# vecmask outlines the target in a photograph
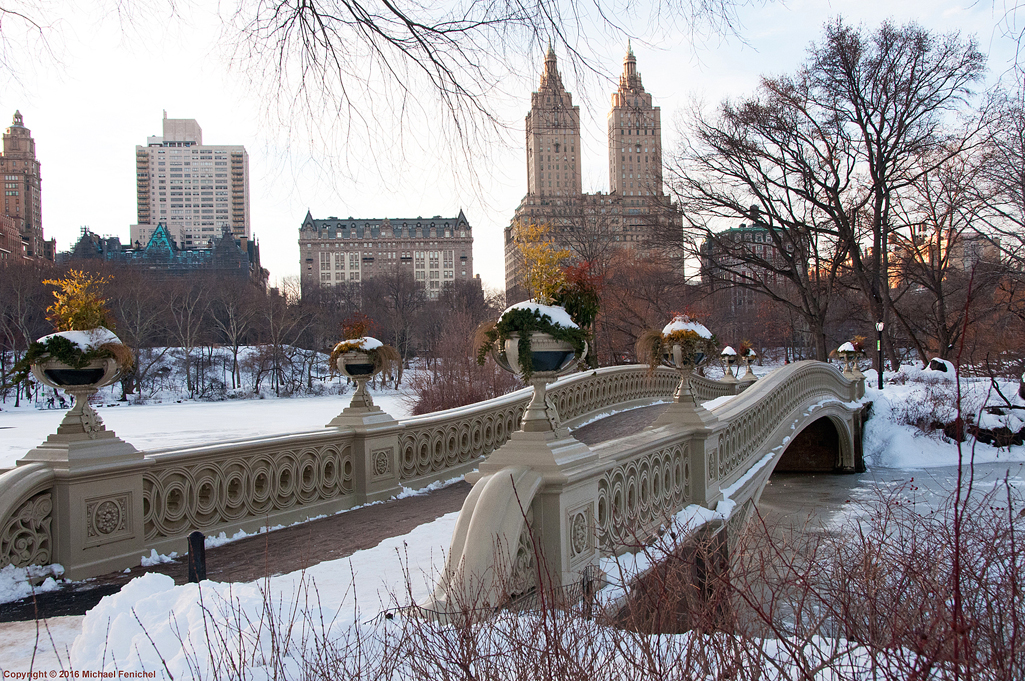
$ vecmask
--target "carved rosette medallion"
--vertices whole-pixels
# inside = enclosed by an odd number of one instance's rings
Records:
[[[117,504],[109,500],[101,503],[95,510],[93,515],[94,525],[97,532],[104,535],[108,535],[114,532],[121,525],[121,511]]]
[[[588,547],[588,525],[585,513],[580,512],[573,515],[571,522],[570,531],[571,545],[574,555],[578,555],[584,552]]]
[[[391,448],[373,451],[371,455],[372,471],[375,478],[380,478],[390,475],[392,472],[391,456],[392,452]]]
[[[86,501],[86,546],[94,546],[122,539],[131,535],[130,511],[131,507],[131,493],[126,493],[115,496],[92,499]]]

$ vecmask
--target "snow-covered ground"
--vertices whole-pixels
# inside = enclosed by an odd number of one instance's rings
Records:
[[[317,430],[323,427],[349,404],[351,393],[344,395],[218,401],[184,401],[180,403],[140,404],[114,402],[95,407],[106,427],[142,451],[184,445],[243,439],[266,435]],[[55,432],[64,414],[61,410],[41,410],[29,405],[15,409],[9,405],[0,412],[0,469],[13,467],[17,459]],[[397,419],[410,416],[406,393],[393,390],[370,390],[375,403]]]
[[[871,467],[918,469],[959,465],[959,449],[957,443],[944,436],[941,430],[921,429],[910,424],[917,423],[927,426],[930,421],[953,422],[957,415],[957,385],[950,374],[933,371],[924,371],[907,365],[897,375],[885,374],[887,381],[883,390],[876,389],[878,375],[873,371],[866,372],[866,399],[873,403],[872,416],[865,425],[864,448],[867,465]],[[1000,391],[1012,405],[1023,409],[1006,409],[1005,415],[995,415],[984,412],[983,406],[1005,407],[1006,403],[991,386],[988,380],[961,380],[961,412],[967,421],[989,429],[1005,426],[1015,433],[1025,425],[1025,402],[1017,394],[1017,382],[1007,381],[999,383]],[[960,456],[963,463],[997,463],[1025,461],[1025,447],[1019,446],[1000,448],[969,439],[960,446]]]
[[[344,559],[323,563],[308,570],[246,584],[174,585],[168,577],[152,574],[135,579],[118,594],[106,597],[85,616],[50,619],[38,633],[35,623],[0,624],[0,668],[5,672],[69,669],[85,671],[144,670],[155,672],[157,678],[202,678],[210,676],[206,640],[222,639],[228,648],[244,648],[255,680],[274,674],[265,664],[270,657],[271,635],[267,624],[274,619],[295,623],[293,647],[283,666],[288,670],[315,639],[337,637],[372,622],[381,611],[400,603],[422,600],[429,594],[449,543],[457,514],[451,514]],[[125,439],[143,449],[319,428],[348,404],[348,397],[325,397],[129,406],[100,408],[105,422]],[[875,405],[865,433],[865,454],[870,468],[909,470],[957,465],[959,448],[939,431],[925,432],[906,423],[935,414],[949,413],[951,384],[944,378],[910,371],[880,392],[870,387],[865,397]],[[0,427],[4,429],[0,454],[6,466],[56,428],[61,412],[23,409],[0,412]],[[1025,462],[1025,447],[997,448],[982,444],[974,446],[975,462]],[[397,417],[408,413],[401,395],[374,393],[375,402]],[[996,402],[982,382],[963,389],[976,412],[985,399]],[[1012,418],[986,416],[985,426],[1016,425]],[[1012,476],[1022,485],[1022,466],[1015,464]],[[961,447],[966,460],[973,450],[971,439]],[[1003,392],[1009,397],[1015,393],[1009,384]]]

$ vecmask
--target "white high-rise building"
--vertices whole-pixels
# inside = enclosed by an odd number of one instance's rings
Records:
[[[131,226],[131,241],[145,245],[158,224],[164,223],[181,248],[203,247],[227,230],[237,237],[251,237],[248,155],[243,145],[203,145],[201,126],[193,119],[169,119],[164,111],[162,136],[149,136],[146,145],[136,146],[137,188],[137,224]]]

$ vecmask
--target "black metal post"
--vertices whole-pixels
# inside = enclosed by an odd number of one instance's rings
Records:
[[[883,352],[882,347],[883,329],[883,325],[880,321],[877,325],[878,336],[877,341],[878,365],[878,389],[883,390]]]
[[[197,583],[206,579],[205,541],[205,537],[202,532],[194,531],[188,535],[188,582]]]

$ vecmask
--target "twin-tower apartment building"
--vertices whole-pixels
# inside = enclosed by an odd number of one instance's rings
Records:
[[[581,169],[580,112],[563,85],[554,51],[548,47],[538,91],[532,94],[530,111],[526,117],[527,191],[505,233],[506,290],[509,301],[522,298],[523,265],[513,239],[517,223],[550,224],[557,241],[607,239],[624,248],[648,250],[654,228],[680,218],[663,190],[660,108],[652,105],[652,96],[644,90],[634,53],[629,47],[608,118],[609,193],[584,194],[582,190]],[[364,282],[385,271],[408,270],[435,298],[446,283],[473,278],[472,230],[462,210],[457,216],[424,218],[314,218],[309,212],[299,229],[301,279],[304,287]]]
[[[679,215],[663,189],[660,107],[653,106],[651,94],[645,92],[632,48],[628,47],[617,90],[611,94],[611,108],[607,118],[609,192],[583,194],[581,180],[580,112],[563,85],[554,51],[549,46],[538,90],[532,94],[530,111],[526,117],[526,152],[528,189],[505,233],[506,296],[511,301],[524,297],[522,260],[514,240],[517,224],[548,224],[556,241],[577,252],[600,241],[610,242],[612,246],[643,251],[652,250],[651,238],[656,229],[673,221],[679,222]],[[575,252],[578,257],[587,258],[587,253]]]

